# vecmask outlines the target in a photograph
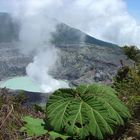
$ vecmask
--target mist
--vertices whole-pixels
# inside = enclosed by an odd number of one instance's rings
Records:
[[[43,91],[48,93],[60,88],[69,88],[68,83],[63,81],[54,79],[50,74],[49,76],[49,71],[50,71],[58,66],[54,66],[56,65],[56,61],[59,59],[58,54],[58,50],[53,46],[47,46],[34,57],[34,59],[33,63],[30,63],[26,68],[27,75],[34,81],[40,85],[40,87]]]
[[[52,69],[56,69],[57,68],[56,63],[59,59],[59,50],[52,44],[51,43],[51,33],[56,31],[56,26],[58,23],[57,21],[51,18],[50,18],[43,13],[40,13],[40,10],[33,12],[33,9],[31,14],[29,11],[24,11],[22,18],[20,19],[21,25],[20,27],[19,46],[21,53],[34,56],[33,62],[29,64],[26,68],[26,73],[31,80],[39,84],[43,92],[49,93],[55,91],[56,89],[69,87],[67,82],[60,80],[58,80],[54,79],[49,73]]]
[[[48,17],[56,19],[61,22],[65,23],[73,27],[77,28],[86,33],[92,36],[102,40],[111,42],[122,46],[127,44],[130,45],[135,45],[139,46],[140,44],[140,22],[131,15],[128,11],[126,3],[126,0],[23,0],[19,1],[17,0],[13,0],[12,4],[8,7],[13,15],[19,17],[24,14],[26,13],[26,15],[31,15],[35,14],[39,12],[42,14],[46,14]],[[9,0],[3,0],[5,1],[9,2]]]
[[[126,4],[124,0],[23,0],[19,1],[17,0],[13,0],[11,13],[14,17],[20,20],[21,24],[20,38],[20,42],[19,47],[22,53],[26,54],[30,54],[34,56],[33,62],[27,66],[26,71],[28,76],[32,78],[35,81],[39,83],[44,91],[49,92],[62,87],[68,87],[68,84],[63,83],[49,75],[49,72],[53,69],[57,69],[56,63],[59,59],[58,51],[55,46],[50,43],[51,37],[51,33],[56,30],[56,25],[60,23],[64,23],[85,32],[90,35],[102,40],[107,41],[121,45],[129,44],[140,45],[140,25],[137,20],[132,17],[128,12]]]

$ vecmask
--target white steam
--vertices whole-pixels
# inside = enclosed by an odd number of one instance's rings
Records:
[[[28,75],[29,76],[42,87],[40,87],[43,91],[47,92],[51,92],[59,88],[69,87],[68,86],[68,84],[66,82],[54,79],[53,77],[48,74],[51,69],[55,67],[55,62],[56,62],[58,58],[57,51],[55,47],[51,46],[51,48],[47,47],[34,58],[34,62],[29,64],[26,69],[26,71]]]
[[[68,87],[67,83],[63,81],[54,79],[49,73],[53,68],[56,68],[56,61],[59,59],[58,54],[58,50],[50,43],[51,37],[51,33],[55,31],[55,26],[56,28],[57,22],[54,20],[49,18],[35,8],[35,12],[34,13],[32,8],[32,13],[27,7],[27,11],[24,11],[24,13],[21,19],[21,23],[20,40],[20,47],[22,51],[22,53],[35,56],[33,62],[31,63],[27,66],[26,71],[27,75],[34,81],[39,84],[41,89],[45,92],[52,92],[57,89],[60,88]]]
[[[47,46],[48,46],[52,45],[50,43],[51,37],[51,33],[55,31],[55,26],[56,28],[57,23],[56,21],[49,18],[45,15],[42,13],[38,13],[30,14],[24,13],[24,14],[21,19],[21,24],[20,37],[20,46],[22,50],[23,53],[29,53],[33,51],[40,51]]]

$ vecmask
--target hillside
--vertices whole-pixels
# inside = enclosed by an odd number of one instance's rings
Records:
[[[56,32],[52,33],[52,40],[51,40],[53,44],[57,45],[76,44],[86,43],[87,44],[92,44],[101,46],[114,47],[114,46],[116,47],[117,45],[103,41],[97,39],[84,33],[77,29],[71,27],[65,24],[61,23],[62,24],[58,24],[56,28]],[[6,42],[17,41],[18,39],[19,34],[20,30],[20,23],[11,17],[8,13],[0,13],[0,42]]]
[[[10,42],[16,40],[18,40],[18,32],[19,28],[17,23],[13,21],[13,20],[9,14],[5,13],[0,13],[0,42]]]
[[[57,70],[53,72],[54,77],[58,78],[59,79],[66,79],[70,81],[75,85],[82,83],[104,82],[110,83],[111,82],[113,77],[121,66],[121,65],[120,61],[123,60],[123,61],[126,65],[130,65],[133,63],[129,60],[127,60],[127,58],[123,53],[121,48],[117,47],[103,47],[95,45],[86,45],[78,47],[77,47],[73,45],[69,45],[67,46],[59,46],[59,47],[61,50],[61,63],[58,63],[58,65],[56,69]]]
[[[52,41],[55,45],[63,45],[72,44],[76,44],[78,45],[83,43],[91,45],[94,45],[92,44],[100,46],[113,47],[117,47],[117,45],[110,43],[99,40],[82,32],[79,30],[71,27],[65,24],[58,24],[56,28],[56,32],[52,33],[53,38]]]
[[[56,32],[52,33],[53,39],[51,40],[55,45],[56,47],[60,49],[60,58],[61,62],[56,65],[56,72],[54,69],[51,73],[53,76],[59,79],[65,79],[69,80],[73,84],[85,83],[100,82],[111,82],[112,79],[117,70],[120,66],[120,60],[123,60],[126,64],[130,65],[132,61],[126,61],[126,57],[119,46],[99,40],[92,37],[76,29],[70,27],[64,24],[59,24],[56,29]],[[18,41],[17,43],[18,38],[19,28],[19,24],[15,23],[9,15],[5,13],[1,13],[0,16],[1,20],[0,21],[0,73],[0,79],[3,79],[15,76],[25,75],[25,69],[28,63],[32,62],[32,56],[25,56],[19,53],[17,46],[18,46]]]

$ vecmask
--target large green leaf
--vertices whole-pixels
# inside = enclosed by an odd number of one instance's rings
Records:
[[[42,136],[43,134],[47,134],[48,136],[48,138],[49,136],[51,140],[56,140],[54,139],[61,138],[63,140],[67,140],[65,139],[69,138],[69,136],[63,135],[59,133],[52,131],[48,131],[45,129],[44,128],[44,123],[43,119],[35,118],[34,118],[30,116],[26,116],[21,119],[25,122],[24,126],[19,130],[22,132],[26,132],[28,136]]]
[[[81,139],[83,139],[88,136],[91,135],[98,138],[99,139],[103,139],[104,135],[107,134],[113,134],[113,128],[117,125],[123,125],[124,123],[124,119],[129,118],[130,116],[128,109],[123,105],[116,95],[116,91],[110,87],[97,84],[92,84],[94,85],[83,85],[79,86],[75,89],[60,89],[53,93],[50,98],[47,104],[47,112],[46,110],[48,120],[50,124],[54,129],[55,131],[60,132],[64,132],[68,135],[73,136],[77,136]]]
[[[69,136],[63,135],[59,133],[52,131],[48,132],[49,135],[51,140],[59,139],[66,140],[70,137]]]
[[[33,118],[29,116],[25,116],[24,118],[23,116],[23,122],[24,120],[25,124],[21,129],[22,132],[27,132],[27,135],[30,136],[40,136],[47,133],[49,131],[45,130],[43,124],[44,126],[44,121],[42,119],[34,118]]]

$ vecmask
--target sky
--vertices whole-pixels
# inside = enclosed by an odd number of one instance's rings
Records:
[[[127,8],[128,8],[128,12],[133,16],[140,22],[140,0],[126,0]]]
[[[0,12],[9,12],[13,14],[15,16],[19,16],[21,19],[21,15],[23,16],[27,16],[32,15],[37,13],[38,10],[41,14],[47,13],[48,18],[49,17],[54,18],[71,26],[77,28],[86,33],[96,38],[106,41],[121,45],[129,44],[134,45],[140,46],[140,0],[0,0]]]

